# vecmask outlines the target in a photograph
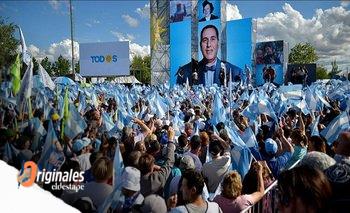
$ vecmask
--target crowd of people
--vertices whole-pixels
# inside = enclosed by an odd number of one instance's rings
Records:
[[[227,87],[177,86],[170,88],[165,86],[115,85],[108,83],[97,84],[91,87],[57,85],[54,91],[41,87],[33,88],[31,99],[31,110],[18,111],[9,94],[10,88],[1,88],[0,158],[20,170],[23,162],[32,161],[41,165],[53,165],[57,171],[84,171],[84,179],[84,190],[52,190],[51,184],[42,184],[43,188],[83,212],[103,211],[108,212],[240,212],[261,200],[264,212],[273,212],[276,204],[281,212],[340,212],[348,210],[350,195],[350,142],[349,119],[350,97],[349,82],[332,81],[327,84],[316,83],[301,90],[282,90],[269,83],[257,88],[239,83],[232,83]],[[45,146],[52,131],[57,136],[48,142],[54,144],[50,158],[44,158]],[[277,180],[276,198],[264,191]],[[348,118],[347,123],[340,123]]]

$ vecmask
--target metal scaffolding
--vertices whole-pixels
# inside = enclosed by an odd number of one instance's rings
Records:
[[[170,0],[151,0],[150,2],[151,22],[150,20],[151,34],[151,72],[151,84],[154,85],[162,84],[169,80],[170,72],[170,67],[169,60],[170,62],[169,53],[170,48],[169,43],[169,29]]]

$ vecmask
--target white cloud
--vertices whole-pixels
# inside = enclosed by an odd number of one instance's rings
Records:
[[[116,37],[118,41],[130,41],[129,44],[129,50],[130,48],[129,57],[131,61],[135,55],[143,57],[147,55],[150,55],[150,45],[140,45],[136,43],[132,42],[133,41],[135,40],[135,36],[131,34],[126,34],[116,31],[109,31]]]
[[[131,34],[124,34],[120,32],[116,31],[110,31],[112,34],[113,35],[117,37],[118,41],[133,41],[135,38],[135,36]]]
[[[47,55],[50,60],[55,60],[61,55],[65,58],[70,59],[71,57],[72,52],[71,49],[71,40],[69,39],[65,39],[58,43],[54,43],[50,45],[49,49],[46,51]],[[79,60],[79,46],[78,42],[74,41],[74,58],[77,60]]]
[[[232,4],[228,3],[227,2],[226,11],[226,17],[227,21],[239,19],[242,19],[242,15],[241,15],[239,10],[237,6],[237,5]]]
[[[350,5],[350,1],[348,0],[346,1],[341,1],[341,6],[344,7],[348,7]]]
[[[86,22],[85,25],[90,28],[99,24],[100,24],[100,21],[98,20],[93,20]]]
[[[130,43],[129,47],[130,49],[130,59],[131,61],[133,57],[137,55],[143,57],[149,55],[150,55],[150,45],[145,45],[143,46],[136,43]]]
[[[134,18],[129,15],[122,15],[123,20],[131,27],[138,27],[139,23],[139,21],[135,18]]]
[[[40,51],[40,49],[34,45],[32,44],[28,46],[28,51],[30,52],[31,56],[35,58],[40,61],[44,58],[45,58],[45,56],[44,52]]]
[[[45,49],[40,50],[39,48],[32,44],[28,46],[28,49],[32,56],[36,58],[39,62],[40,61],[46,57],[48,57],[49,61],[53,62],[57,60],[57,58],[61,55],[65,58],[70,60],[71,58],[71,41],[70,39],[66,39],[56,43],[52,43],[49,47],[48,49],[44,50]],[[75,60],[79,60],[79,46],[78,42],[74,41],[74,56]]]
[[[51,0],[47,2],[51,5],[50,6],[55,10],[58,10],[60,7],[60,2],[57,0]]]
[[[148,3],[149,4],[144,4],[146,5],[142,8],[138,8],[134,11],[137,13],[143,18],[148,19],[150,18],[150,4]]]
[[[285,3],[283,7],[283,12],[268,13],[265,17],[257,19],[258,34],[257,41],[276,40],[284,40],[288,42],[291,47],[300,42],[310,42],[315,48],[320,58],[318,62],[329,67],[331,61],[336,59],[341,69],[346,69],[346,66],[350,66],[350,11],[342,7],[333,7],[325,10],[317,9],[313,17],[309,19],[304,18],[302,14],[290,5]]]

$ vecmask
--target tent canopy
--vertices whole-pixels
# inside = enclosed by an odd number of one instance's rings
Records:
[[[112,81],[113,83],[128,84],[141,84],[141,82],[136,79],[134,75],[133,77],[132,75],[130,76],[121,76],[117,77]]]

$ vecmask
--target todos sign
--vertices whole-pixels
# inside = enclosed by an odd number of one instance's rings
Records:
[[[129,65],[130,67],[129,54],[129,41],[123,42],[86,43],[80,44],[79,51],[80,49],[80,72],[82,76],[109,76],[130,75]]]

